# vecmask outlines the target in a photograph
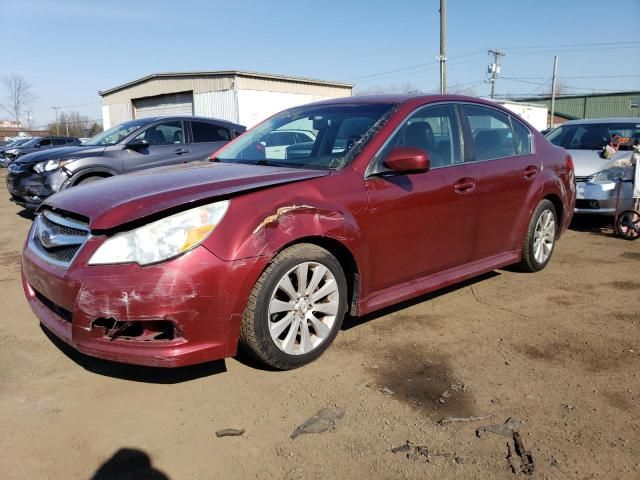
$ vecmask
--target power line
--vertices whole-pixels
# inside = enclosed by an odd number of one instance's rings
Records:
[[[510,46],[503,47],[501,48],[511,50],[532,49],[562,48],[575,47],[613,46],[628,45],[640,45],[640,41],[627,41],[625,42],[605,42],[585,43],[563,44],[544,45],[526,46]]]

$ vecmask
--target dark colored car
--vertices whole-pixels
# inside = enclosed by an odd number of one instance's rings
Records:
[[[31,137],[25,137],[21,138],[14,139],[6,143],[0,147],[0,166],[6,167],[10,163],[9,159],[5,157],[5,151],[16,148],[25,143],[33,139]]]
[[[187,365],[235,355],[239,342],[262,362],[279,369],[295,368],[316,359],[333,341],[347,312],[356,317],[513,263],[528,271],[539,271],[549,263],[556,240],[571,222],[576,195],[571,157],[510,111],[487,101],[461,96],[348,97],[294,108],[275,115],[218,151],[208,164],[167,167],[111,179],[61,192],[44,202],[28,236],[22,259],[23,287],[30,306],[46,329],[83,353],[120,362],[166,367]],[[263,139],[277,130],[311,130],[315,139],[306,157],[299,148],[292,158],[268,159]]]
[[[106,177],[133,172],[149,168],[206,159],[212,153],[229,141],[245,131],[245,127],[225,121],[190,116],[186,117],[152,117],[125,122],[97,135],[79,146],[63,148],[26,155],[10,165],[7,186],[12,201],[28,209],[36,209],[44,199],[61,190],[81,184],[89,183]]]
[[[76,138],[68,137],[49,136],[45,137],[34,137],[27,141],[15,147],[9,148],[4,151],[4,157],[9,164],[13,162],[22,156],[31,153],[64,146],[80,145],[80,141]]]

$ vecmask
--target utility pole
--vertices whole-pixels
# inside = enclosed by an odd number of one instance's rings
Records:
[[[554,56],[554,61],[552,79],[551,103],[551,108],[549,122],[548,128],[552,128],[554,123],[555,108],[556,86],[557,71],[558,63],[558,55]]]
[[[491,83],[491,98],[494,99],[495,89],[495,85],[497,77],[500,72],[500,68],[499,61],[500,63],[500,58],[506,55],[496,49],[491,49],[488,51],[489,55],[493,55],[494,59],[492,63],[488,67],[488,73],[490,76],[489,80]]]
[[[58,115],[58,110],[62,107],[57,106],[53,106],[50,108],[54,109],[56,117],[56,135],[59,135]]]
[[[440,65],[440,93],[445,95],[446,91],[446,0],[440,0],[440,53],[439,57]]]

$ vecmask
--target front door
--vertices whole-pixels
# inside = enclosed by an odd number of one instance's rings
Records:
[[[440,104],[421,108],[413,113],[392,136],[373,161],[382,166],[385,158],[395,147],[408,146],[422,149],[428,153],[431,163],[430,170],[424,173],[413,173],[397,175],[384,171],[369,175],[365,181],[369,204],[369,224],[367,242],[370,246],[370,288],[372,292],[465,264],[469,260],[474,240],[476,212],[476,168],[474,164],[465,163],[460,133],[460,123],[454,106],[450,104]]]
[[[123,152],[123,163],[125,172],[127,173],[138,170],[167,165],[182,163],[189,152],[185,140],[183,122],[179,120],[167,121],[152,125],[135,137],[132,141],[146,140],[150,146],[143,148],[126,148]]]

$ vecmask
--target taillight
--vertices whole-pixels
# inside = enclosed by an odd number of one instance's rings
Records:
[[[571,155],[567,154],[565,158],[567,169],[570,169],[568,170],[572,171],[574,170],[574,166],[573,161]]]

